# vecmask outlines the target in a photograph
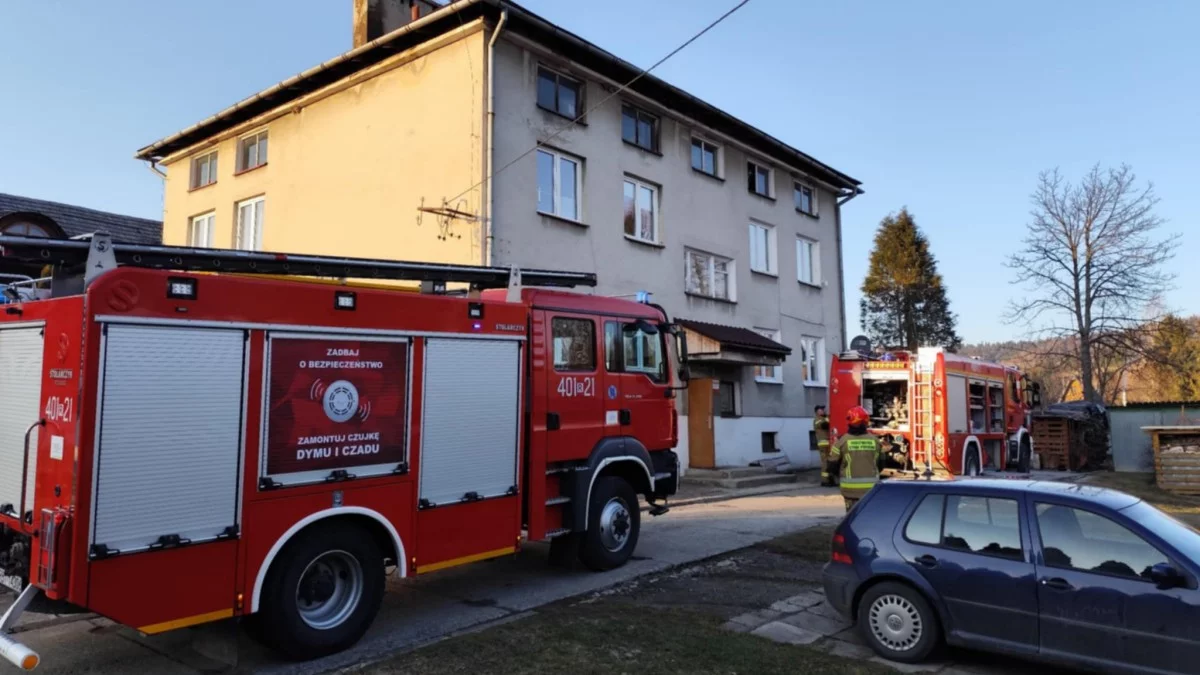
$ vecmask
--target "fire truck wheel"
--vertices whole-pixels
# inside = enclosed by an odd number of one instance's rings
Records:
[[[333,524],[310,529],[288,543],[276,558],[267,576],[262,592],[258,622],[263,642],[287,657],[299,660],[313,659],[342,651],[356,643],[368,629],[379,609],[385,586],[383,555],[371,535],[358,527]]]
[[[580,560],[589,568],[599,571],[609,570],[623,565],[631,556],[637,544],[640,530],[640,511],[636,493],[627,481],[615,476],[602,476],[595,481],[590,498],[588,526],[580,550]]]
[[[963,471],[963,476],[980,476],[982,473],[980,456],[978,448],[972,445],[967,451]]]

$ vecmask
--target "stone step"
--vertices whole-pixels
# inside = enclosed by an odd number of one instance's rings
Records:
[[[773,475],[778,473],[775,469],[760,467],[727,467],[714,469],[689,468],[687,476],[711,480],[725,480],[767,475]]]
[[[764,473],[760,471],[758,474],[732,478],[720,478],[693,476],[694,470],[689,470],[681,480],[686,484],[715,487],[734,490],[772,485],[797,483],[798,478],[797,474]]]

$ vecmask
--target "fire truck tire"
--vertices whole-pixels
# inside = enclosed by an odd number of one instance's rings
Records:
[[[614,476],[601,476],[595,482],[590,496],[588,526],[579,550],[580,561],[586,566],[597,571],[606,571],[623,565],[632,555],[636,547],[640,531],[640,510],[637,495],[631,485],[622,478]]]
[[[265,580],[257,620],[257,632],[264,643],[286,657],[297,660],[310,660],[342,651],[353,645],[364,635],[378,612],[385,588],[384,556],[370,534],[359,527],[332,523],[307,529],[287,544],[276,558]]]
[[[967,449],[963,470],[963,476],[978,476],[982,475],[982,466],[978,446],[972,445]]]

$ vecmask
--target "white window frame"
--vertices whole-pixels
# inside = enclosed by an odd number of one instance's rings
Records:
[[[258,251],[263,250],[263,229],[265,225],[265,196],[259,196],[237,202],[235,209],[234,247],[239,250]],[[243,208],[249,206],[252,214],[256,212],[254,206],[262,204],[261,217],[253,225],[253,236],[248,249],[245,245],[247,239],[243,235],[244,223],[242,218]]]
[[[236,146],[236,166],[238,174],[266,165],[268,161],[267,157],[268,153],[269,137],[267,129],[261,129],[252,133],[239,137]],[[251,143],[255,144],[255,162],[251,164],[243,162],[244,148]]]
[[[218,151],[214,150],[193,158],[190,165],[190,189],[194,190],[211,185],[217,182],[218,157]],[[209,178],[207,182],[202,182],[200,166],[205,164],[208,168]]]
[[[822,284],[820,258],[820,242],[803,237],[798,237],[796,245],[797,263],[797,280],[803,284],[819,288]],[[809,260],[808,279],[805,274],[806,268],[805,259]]]
[[[824,340],[823,338],[808,336],[802,336],[800,341],[802,361],[802,369],[805,386],[812,386],[823,387],[827,385],[827,369]],[[815,362],[818,377],[812,378],[812,366]]]
[[[728,302],[736,302],[736,260],[696,249],[685,248],[685,292],[693,296]],[[725,288],[727,298],[716,294],[706,294],[697,290],[692,290],[693,271],[692,256],[696,256],[707,259],[706,268],[707,281],[710,288],[715,290],[716,286],[715,277],[716,262],[724,262],[726,267],[726,281]]]
[[[750,252],[750,268],[752,272],[773,276],[778,276],[777,238],[775,226],[757,221],[751,220],[749,224]],[[762,260],[756,252],[756,245],[760,240],[758,236],[760,232],[765,234],[762,240],[765,244],[765,249],[761,254]]]
[[[754,367],[754,378],[757,383],[779,384],[783,384],[783,370],[782,366],[763,366],[759,365]],[[777,329],[757,328],[753,329],[763,336],[776,342],[781,343],[781,330]]]
[[[551,211],[545,211],[541,209],[540,190],[541,186],[540,163],[536,163],[538,197],[536,208],[539,213],[576,222],[582,222],[582,183],[583,159],[545,147],[537,149],[537,154],[544,154],[552,158],[553,164],[552,188],[554,193],[552,197],[553,206]],[[575,167],[574,193],[575,197],[575,215],[567,215],[562,212],[562,195],[561,162],[571,162]]]
[[[713,142],[706,138],[698,136],[692,136],[689,148],[689,163],[695,171],[708,176],[719,179],[723,177],[723,149],[721,145]],[[713,155],[713,169],[711,173],[703,170],[703,152],[705,148],[710,149]],[[701,167],[697,167],[692,163],[691,150],[696,144],[700,144],[701,148]]]
[[[775,192],[774,182],[775,174],[774,170],[769,164],[752,159],[747,160],[747,178],[749,178],[749,171],[751,168],[755,169],[755,187],[751,188],[748,181],[747,187],[750,193],[764,198],[775,199]],[[766,193],[761,193],[757,191],[757,169],[766,171]]]
[[[627,239],[644,244],[661,245],[662,239],[660,209],[660,194],[658,186],[638,179],[629,175],[624,175],[622,185],[622,231]],[[647,239],[640,236],[641,228],[641,213],[637,206],[638,193],[639,189],[648,189],[651,193],[652,239]],[[624,191],[626,185],[634,185],[634,235],[624,231]]]
[[[187,245],[191,247],[208,248],[212,248],[214,240],[215,210],[195,216],[189,219],[187,235]],[[199,232],[200,236],[196,236]]]
[[[818,192],[814,187],[801,181],[794,181],[794,187],[793,200],[795,208],[799,212],[813,217],[817,217],[819,212],[818,199]],[[807,189],[810,196],[809,200],[810,210],[803,210],[796,195]]]

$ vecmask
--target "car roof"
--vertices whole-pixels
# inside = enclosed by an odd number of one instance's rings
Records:
[[[928,480],[899,478],[882,481],[881,486],[890,486],[900,489],[923,489],[940,492],[953,492],[962,494],[1007,492],[1018,493],[1031,493],[1092,504],[1117,510],[1123,509],[1137,503],[1140,499],[1119,491],[1083,483],[1016,479],[984,479],[962,478],[950,480]]]

